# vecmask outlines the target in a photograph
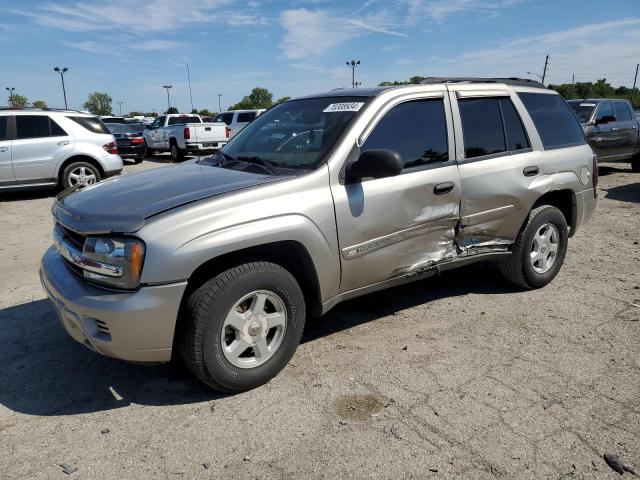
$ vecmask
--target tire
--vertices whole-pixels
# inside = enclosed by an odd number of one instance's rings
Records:
[[[294,277],[286,270],[276,264],[264,262],[254,262],[240,265],[222,272],[195,290],[187,299],[183,314],[179,342],[181,357],[191,372],[206,384],[219,391],[227,393],[239,392],[254,388],[267,382],[279,373],[292,357],[300,341],[304,328],[306,307],[303,294]],[[260,304],[260,294],[265,297],[263,310],[255,304]],[[265,353],[263,358],[257,354],[260,350],[259,345]],[[268,317],[262,317],[260,312],[267,312]],[[234,325],[228,324],[230,317]],[[255,342],[250,345],[247,338]],[[245,334],[240,333],[239,326]]]
[[[568,243],[568,235],[566,219],[560,210],[550,205],[542,205],[534,208],[530,213],[527,222],[518,235],[512,249],[512,254],[505,260],[500,263],[500,269],[505,279],[514,284],[527,289],[541,288],[551,282],[560,270],[566,254]],[[540,233],[547,233],[551,237],[536,237]],[[544,241],[540,242],[540,238],[550,238],[549,245]],[[556,249],[555,253],[551,259],[551,250]]]
[[[77,161],[79,162],[74,162],[65,167],[62,173],[61,180],[62,187],[66,189],[77,185],[81,188],[97,183],[101,180],[101,176],[99,170],[93,165],[87,162]]]
[[[144,156],[147,157],[151,157],[154,155],[155,151],[149,147],[148,146],[145,140],[145,151]]]
[[[632,172],[636,173],[640,173],[640,154],[637,155],[631,159],[631,168]]]
[[[134,162],[135,164],[139,164],[144,161],[144,156],[138,156],[140,157],[136,157],[134,158]]]
[[[178,147],[177,143],[174,141],[170,143],[170,148],[171,158],[175,161],[179,161],[183,159],[184,157],[184,151]]]

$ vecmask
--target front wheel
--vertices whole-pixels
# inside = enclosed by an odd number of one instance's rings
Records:
[[[217,390],[229,393],[244,391],[258,386],[270,380],[284,368],[295,352],[303,332],[305,320],[305,304],[302,292],[294,277],[285,269],[276,264],[264,262],[253,262],[234,267],[209,280],[191,294],[187,300],[180,335],[180,352],[187,366],[200,380]]]
[[[560,210],[550,205],[543,205],[535,208],[531,211],[526,225],[519,234],[513,246],[512,254],[499,265],[503,275],[507,280],[519,286],[530,289],[543,287],[552,281],[560,270],[566,254],[568,243],[568,233],[566,219]]]
[[[632,172],[636,173],[640,173],[640,153],[633,157],[631,161],[631,166]]]

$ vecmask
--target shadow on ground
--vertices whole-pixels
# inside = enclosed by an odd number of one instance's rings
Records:
[[[605,198],[625,202],[636,203],[640,203],[640,182],[617,186],[606,190]]]
[[[179,362],[152,367],[129,364],[101,356],[74,342],[59,324],[49,300],[39,300],[0,310],[0,403],[13,411],[34,415],[68,415],[115,409],[131,404],[154,405],[186,404],[221,398],[191,376]],[[477,293],[509,293],[513,291],[492,267],[479,265],[447,273],[443,276],[422,281],[359,298],[341,304],[322,318],[309,319],[302,342],[309,342],[439,298]]]

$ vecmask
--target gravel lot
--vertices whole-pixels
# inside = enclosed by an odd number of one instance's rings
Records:
[[[273,382],[248,393],[224,397],[205,389],[178,366],[141,367],[101,357],[72,341],[60,327],[36,275],[40,257],[51,242],[51,192],[0,196],[0,478],[75,478],[510,478],[618,478],[601,456],[613,452],[640,475],[640,174],[631,173],[627,164],[602,166],[598,209],[593,219],[571,240],[566,262],[558,278],[545,289],[523,292],[512,289],[491,267],[477,266],[345,303],[322,318],[309,321],[304,341],[288,367]],[[167,162],[160,156],[136,166],[127,165],[126,172],[155,167]]]

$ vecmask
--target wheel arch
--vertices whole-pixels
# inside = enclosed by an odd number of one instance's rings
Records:
[[[542,205],[548,205],[553,206],[559,209],[565,218],[567,224],[570,228],[569,233],[569,237],[573,236],[576,230],[577,214],[577,204],[575,192],[571,189],[567,188],[565,189],[550,190],[543,194],[536,200],[530,210],[532,210]]]

